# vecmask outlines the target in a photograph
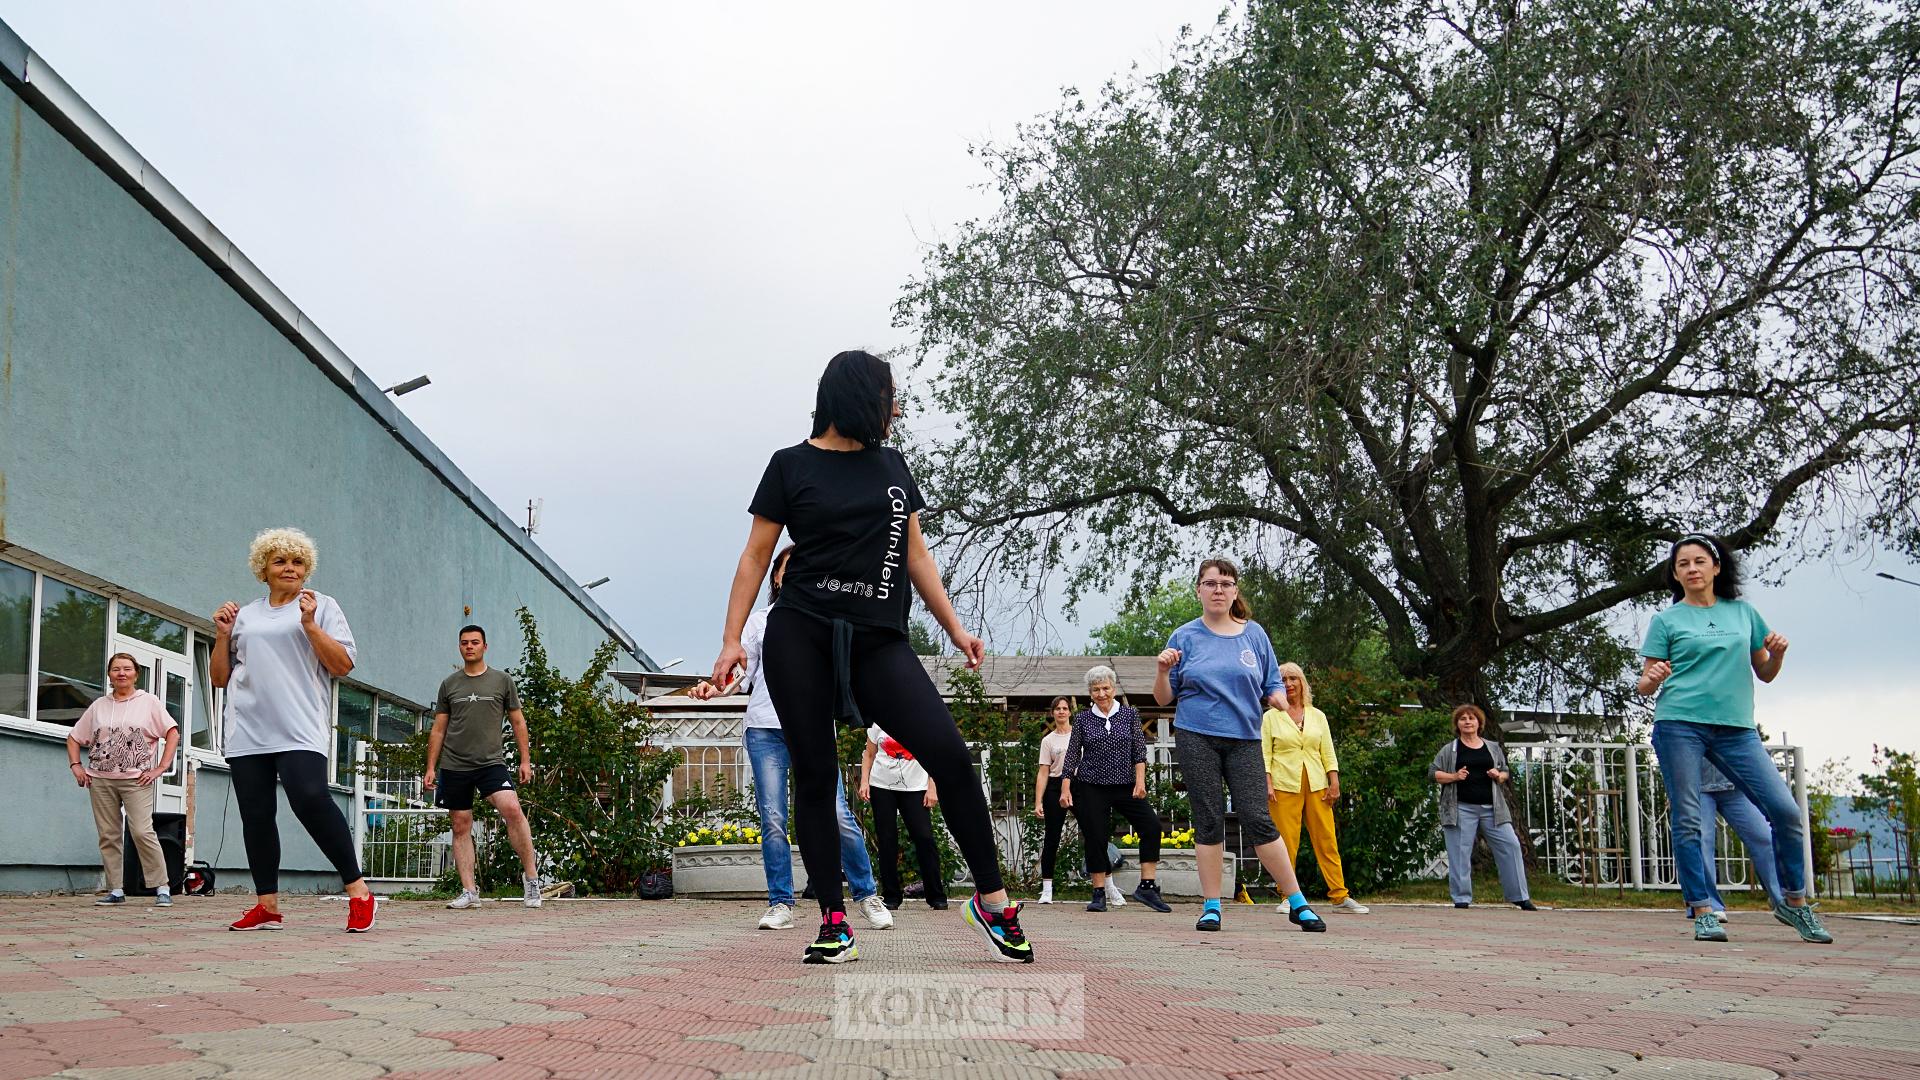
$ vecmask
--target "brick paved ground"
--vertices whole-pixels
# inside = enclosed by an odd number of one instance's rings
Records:
[[[386,905],[375,934],[343,935],[344,904],[311,898],[288,903],[288,930],[240,935],[220,929],[247,900],[183,898],[170,913],[140,905],[98,912],[87,898],[0,901],[0,1078],[472,1076],[1150,1078],[1246,1077],[1342,1080],[1445,1074],[1454,1077],[1920,1077],[1920,927],[1834,918],[1838,945],[1809,947],[1763,916],[1736,919],[1731,946],[1696,945],[1678,915],[1386,907],[1369,916],[1336,916],[1326,936],[1299,935],[1269,908],[1229,907],[1225,933],[1195,934],[1192,907],[1158,916],[1135,905],[1101,916],[1070,906],[1026,909],[1042,963],[1028,969],[991,964],[955,911],[902,910],[897,930],[861,932],[862,961],[842,968],[802,967],[796,960],[809,931],[754,932],[757,904],[559,901],[536,913],[500,903],[462,914],[424,903]],[[1088,1014],[1084,1039],[836,1040],[828,1018],[834,976],[890,972],[959,977],[1016,973],[1083,976]]]

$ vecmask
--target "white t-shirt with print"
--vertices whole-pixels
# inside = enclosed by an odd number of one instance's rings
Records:
[[[894,755],[906,753],[905,748],[892,739],[877,725],[869,725],[868,738],[875,748],[875,754],[869,773],[869,782],[871,786],[897,791],[925,791],[929,785],[928,777],[923,767],[913,758]],[[890,742],[894,752],[888,751]]]

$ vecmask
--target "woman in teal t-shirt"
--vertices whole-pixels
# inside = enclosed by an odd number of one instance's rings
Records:
[[[1711,905],[1712,884],[1701,836],[1701,761],[1710,761],[1766,816],[1772,831],[1774,856],[1784,899],[1774,915],[1809,941],[1828,944],[1833,940],[1805,899],[1806,866],[1800,810],[1759,738],[1753,719],[1753,677],[1771,683],[1780,671],[1788,645],[1739,594],[1737,569],[1730,551],[1716,538],[1692,533],[1675,542],[1667,560],[1666,581],[1676,603],[1654,616],[1641,651],[1645,666],[1637,687],[1640,694],[1657,695],[1652,739],[1668,796],[1674,856],[1683,895],[1694,918],[1696,940],[1727,941],[1727,935]]]

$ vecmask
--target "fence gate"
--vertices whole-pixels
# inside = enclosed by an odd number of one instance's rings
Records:
[[[364,876],[372,883],[420,884],[431,885],[453,866],[450,827],[446,811],[435,808],[420,783],[420,778],[411,768],[383,767],[375,745],[356,741],[354,834]],[[475,845],[483,843],[480,822],[475,823]]]

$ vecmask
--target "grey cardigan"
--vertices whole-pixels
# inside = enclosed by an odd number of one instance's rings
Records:
[[[1440,783],[1440,815],[1443,828],[1458,827],[1458,792],[1456,783]],[[1452,772],[1458,769],[1456,762],[1459,743],[1457,738],[1443,744],[1433,761],[1430,772]],[[1492,788],[1492,806],[1495,824],[1511,824],[1512,818],[1501,784],[1493,783]],[[1504,772],[1509,770],[1500,744],[1492,740],[1483,740],[1494,761],[1495,767]]]

